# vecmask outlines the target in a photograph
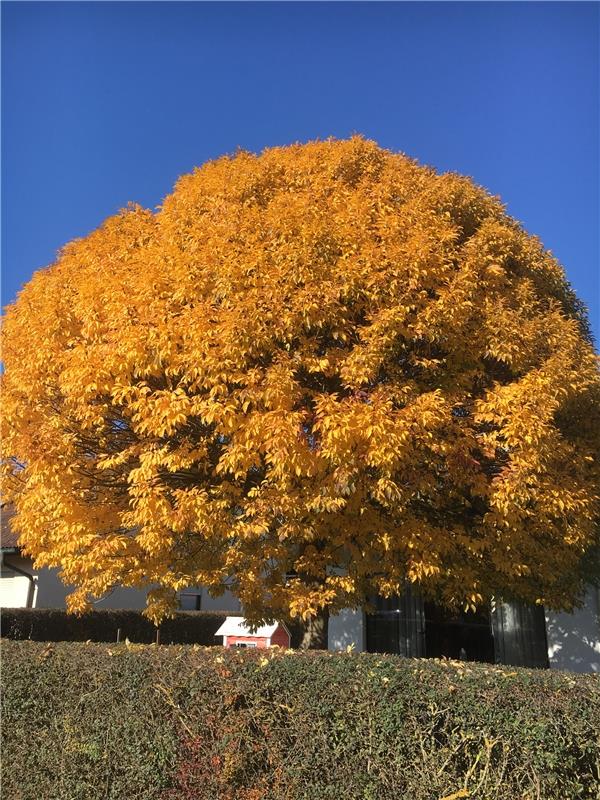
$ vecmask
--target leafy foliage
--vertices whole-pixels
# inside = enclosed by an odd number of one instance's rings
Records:
[[[472,798],[479,800],[596,800],[600,786],[600,742],[597,722],[600,711],[600,683],[597,677],[433,660],[412,660],[391,656],[265,651],[261,653],[186,647],[120,646],[3,642],[3,784],[5,796],[17,799],[96,800],[301,800],[386,800],[396,796],[418,800]]]
[[[78,587],[70,599],[71,610],[85,611],[89,595],[100,596],[116,584],[151,588],[148,612],[155,621],[171,612],[179,589],[199,583],[218,595],[227,581],[254,621],[288,615],[309,619],[321,609],[360,605],[370,593],[396,594],[408,579],[442,602],[474,606],[500,595],[567,609],[580,597],[598,541],[599,492],[600,378],[583,311],[554,257],[505,213],[502,203],[464,177],[433,171],[358,137],[226,156],[184,176],[156,214],[133,206],[66,247],[53,267],[37,273],[5,315],[4,436],[7,493],[18,509],[14,523],[38,565],[60,566],[65,581]]]

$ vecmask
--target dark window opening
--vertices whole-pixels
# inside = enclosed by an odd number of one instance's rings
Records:
[[[544,608],[541,606],[522,603],[498,603],[491,613],[494,636],[496,662],[516,666],[543,668],[549,668],[547,637]]]
[[[374,612],[366,616],[367,651],[374,652],[398,654],[409,657],[419,657],[425,655],[425,625],[422,601],[418,594],[409,586],[402,595],[388,598],[378,597],[371,598],[371,603],[374,607]]]
[[[189,591],[180,593],[180,609],[185,610],[200,611],[202,598],[201,592],[195,592]]]
[[[452,612],[432,603],[424,603],[425,623],[425,657],[436,658],[444,657],[458,660],[494,663],[494,643],[489,612],[485,610],[474,612]]]
[[[544,612],[543,607],[514,602],[495,604],[492,609],[482,609],[476,612],[452,612],[433,603],[425,602],[411,585],[402,595],[389,598],[375,597],[370,600],[374,610],[366,616],[366,645],[369,652],[389,653],[412,657],[448,658],[462,660],[542,668],[549,667]]]

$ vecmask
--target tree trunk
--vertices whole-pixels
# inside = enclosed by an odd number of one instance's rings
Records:
[[[309,649],[328,650],[328,633],[329,613],[328,609],[322,609],[317,616],[312,618],[304,623],[300,649]]]

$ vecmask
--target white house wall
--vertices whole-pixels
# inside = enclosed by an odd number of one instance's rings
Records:
[[[7,563],[3,567],[0,582],[0,607],[8,608],[32,606],[38,608],[65,608],[67,595],[71,592],[71,587],[65,586],[59,578],[59,570],[45,568],[34,571],[31,559],[24,558],[16,553],[6,554]],[[142,610],[146,604],[146,591],[138,589],[119,587],[93,603],[94,607],[100,609],[119,609]],[[219,597],[213,598],[205,590],[201,590],[202,600],[201,607],[203,611],[213,611],[240,612],[241,607],[237,598],[228,591]],[[32,575],[35,581],[35,588],[33,596],[29,595],[31,583],[26,577],[10,570],[9,564],[14,564],[22,570]]]
[[[35,607],[40,608],[64,608],[66,604],[66,597],[72,589],[64,585],[58,576],[58,569],[42,569],[38,571],[33,571],[29,560],[27,568],[36,578],[37,589]],[[118,588],[93,604],[95,608],[132,609],[136,610],[145,608],[145,591],[127,588]]]
[[[25,607],[35,605],[37,589],[27,577],[11,569],[11,564],[26,572],[30,573],[31,562],[14,553],[6,554],[6,562],[3,553],[0,583],[0,607]]]
[[[591,587],[587,593],[584,606],[572,614],[546,612],[546,626],[550,667],[575,672],[593,672],[600,673],[600,598],[597,590]]]
[[[3,561],[2,574],[0,581],[0,607],[8,608],[25,607],[29,606],[39,608],[65,608],[67,595],[72,590],[63,584],[58,575],[59,570],[45,568],[34,571],[31,559],[10,552]],[[97,608],[132,609],[144,609],[146,592],[140,590],[125,588],[119,588],[93,604]],[[9,565],[13,565],[33,576],[35,587],[32,592],[31,582],[28,578],[11,570]]]
[[[230,591],[225,591],[224,594],[218,597],[211,597],[206,590],[202,590],[201,603],[201,611],[223,611],[241,613],[241,606],[239,600]]]
[[[328,639],[328,650],[345,650],[352,645],[355,652],[362,652],[365,648],[365,632],[364,613],[362,609],[343,609],[339,614],[331,616],[329,620]]]

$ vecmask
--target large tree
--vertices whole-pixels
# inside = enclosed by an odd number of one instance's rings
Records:
[[[323,644],[325,612],[361,604],[370,593],[397,594],[408,579],[443,603],[476,606],[497,595],[569,609],[581,596],[598,545],[600,380],[584,312],[555,258],[504,211],[502,203],[462,176],[437,173],[356,137],[222,157],[181,178],[157,213],[131,206],[88,236],[67,245],[54,265],[35,274],[5,315],[3,391],[5,492],[14,503],[22,543],[39,565],[60,566],[65,582],[77,586],[69,607],[77,612],[115,585],[150,587],[148,614],[157,621],[174,607],[177,590],[199,583],[218,594],[227,583],[254,621],[289,615],[314,621],[312,644]]]

